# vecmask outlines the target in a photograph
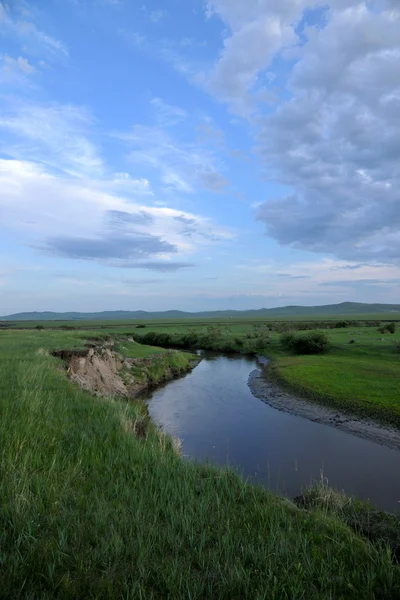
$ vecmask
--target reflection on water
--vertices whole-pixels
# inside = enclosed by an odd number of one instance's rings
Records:
[[[161,425],[165,431],[182,439],[184,455],[200,460],[222,465],[228,464],[237,468],[247,477],[268,487],[274,491],[292,497],[300,493],[302,487],[320,478],[322,472],[331,485],[363,499],[369,499],[375,504],[385,510],[400,512],[400,452],[386,448],[372,442],[361,439],[326,425],[318,424],[296,416],[284,413],[270,407],[253,396],[247,384],[250,372],[260,367],[254,360],[245,357],[206,357],[192,373],[157,390],[149,396],[149,412],[154,421]]]

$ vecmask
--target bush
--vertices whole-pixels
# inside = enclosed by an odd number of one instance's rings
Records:
[[[292,346],[295,336],[294,332],[286,332],[288,333],[283,333],[280,338],[281,345],[282,345],[284,349],[288,350],[292,350],[293,348]]]
[[[317,354],[325,352],[329,348],[330,342],[329,337],[323,332],[318,331],[308,332],[309,333],[300,334],[288,333],[281,336],[281,343],[284,348],[298,354]]]
[[[43,330],[44,328],[44,326],[42,325],[36,325],[36,329],[39,330]]]
[[[394,322],[390,323],[388,323],[379,328],[378,331],[383,334],[386,333],[394,334],[396,331],[396,323]]]
[[[136,326],[137,329],[141,329],[146,328],[146,325],[144,324],[140,324]]]
[[[347,328],[349,325],[349,321],[339,321],[335,324],[335,328]]]
[[[156,346],[162,346],[160,347],[169,346],[172,344],[172,335],[165,333],[149,332],[142,337],[140,341],[145,345]]]
[[[183,347],[184,348],[189,348],[191,349],[197,347],[199,344],[199,336],[196,331],[189,331],[189,332],[185,334],[180,338],[178,340],[178,345]]]

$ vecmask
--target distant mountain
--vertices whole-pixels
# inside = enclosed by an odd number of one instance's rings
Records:
[[[248,317],[259,317],[272,318],[280,317],[284,318],[291,317],[315,317],[346,316],[370,314],[377,314],[400,313],[400,305],[384,304],[370,304],[346,302],[340,304],[317,306],[290,306],[265,309],[242,311],[227,310],[192,313],[175,310],[160,312],[132,311],[109,311],[94,313],[88,313],[70,312],[66,313],[44,312],[33,312],[19,313],[1,317],[0,321],[69,321],[92,320],[100,321],[107,320],[138,320],[171,319],[211,318]]]

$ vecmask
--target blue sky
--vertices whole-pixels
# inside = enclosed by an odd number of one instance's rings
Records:
[[[31,310],[199,310],[259,308],[295,304],[313,305],[346,301],[399,302],[400,294],[400,9],[397,0],[328,0],[322,3],[311,0],[63,0],[0,0],[0,314]]]

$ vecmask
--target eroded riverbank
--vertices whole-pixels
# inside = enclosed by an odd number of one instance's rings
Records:
[[[64,360],[69,377],[72,381],[83,389],[96,395],[109,397],[118,396],[133,399],[145,391],[171,381],[191,371],[202,360],[199,356],[172,350],[168,350],[145,357],[134,358],[126,356],[115,350],[113,341],[102,345],[90,345],[83,350],[65,351],[55,351],[53,355]]]

